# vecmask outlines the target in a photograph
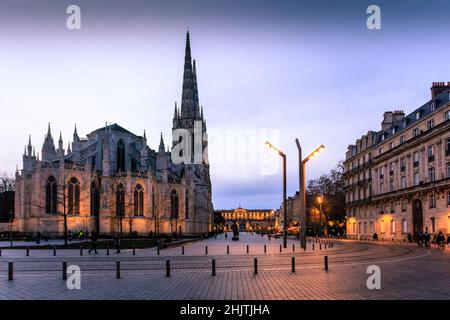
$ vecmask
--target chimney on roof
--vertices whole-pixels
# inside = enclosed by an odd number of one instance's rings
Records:
[[[384,117],[382,122],[381,125],[383,131],[387,129],[392,126],[394,119],[394,114],[392,111],[389,111],[385,112],[383,117]]]
[[[405,114],[403,110],[395,110],[393,114],[393,116],[394,124],[399,122],[403,121],[404,117],[405,119]]]
[[[447,82],[447,84],[444,82],[433,82],[432,84],[431,91],[431,95],[432,99],[435,99],[435,97],[444,92],[450,89],[450,82]]]

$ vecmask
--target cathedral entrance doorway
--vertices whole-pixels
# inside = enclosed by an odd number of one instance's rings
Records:
[[[423,209],[421,200],[418,199],[413,202],[413,208],[412,212],[413,218],[413,232],[416,237],[419,232],[423,232]]]

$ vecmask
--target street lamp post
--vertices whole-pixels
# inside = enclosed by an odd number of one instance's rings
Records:
[[[266,141],[265,144],[268,148],[278,153],[282,158],[283,183],[283,247],[287,249],[287,214],[286,201],[287,195],[286,180],[286,154],[285,154],[280,150],[273,146],[270,142]]]
[[[299,190],[300,212],[299,216],[301,225],[301,229],[300,242],[302,248],[306,248],[306,173],[305,166],[308,161],[318,155],[325,147],[324,145],[321,145],[317,148],[307,157],[303,159],[302,156],[302,149],[298,139],[295,140],[297,147],[298,151],[299,165]]]
[[[11,210],[10,213],[9,219],[10,225],[10,247],[13,247],[13,224],[14,216]]]
[[[322,219],[323,212],[322,209],[322,200],[323,200],[321,196],[319,196],[317,200],[318,200],[319,206],[319,224],[320,228],[318,233],[319,233],[321,237],[322,234],[322,226],[323,228]]]

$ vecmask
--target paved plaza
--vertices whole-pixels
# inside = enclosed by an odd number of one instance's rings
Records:
[[[161,250],[159,256],[155,248],[136,250],[125,250],[118,254],[113,249],[108,256],[105,250],[99,250],[99,255],[89,254],[84,249],[82,257],[79,250],[57,250],[55,257],[52,250],[30,250],[28,257],[25,250],[13,250],[3,249],[0,259],[0,299],[184,299],[188,300],[203,299],[231,299],[235,300],[254,299],[260,300],[271,299],[450,299],[450,250],[425,249],[406,244],[381,243],[332,240],[334,246],[309,242],[306,252],[301,249],[297,240],[289,239],[287,248],[280,251],[281,240],[243,233],[239,242],[232,242],[230,235],[226,240],[223,235],[206,240],[187,243],[184,247],[184,256],[182,246]],[[69,290],[62,276],[62,261],[70,265],[78,265],[81,270],[81,289]],[[368,276],[367,267],[371,265],[378,265],[381,271],[381,289],[368,290],[366,283]],[[14,262],[14,280],[8,281],[8,262]],[[121,262],[121,278],[116,280],[116,260]],[[166,261],[170,261],[170,277],[166,276]],[[329,271],[324,270],[325,255],[329,262]],[[254,275],[254,261],[257,257],[258,272]],[[212,276],[212,258],[216,266],[216,274]],[[295,257],[295,273],[291,268],[292,257]]]

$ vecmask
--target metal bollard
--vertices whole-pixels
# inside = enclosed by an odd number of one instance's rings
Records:
[[[292,251],[295,252],[295,244],[293,244],[292,247]]]
[[[121,272],[120,261],[116,261],[116,279],[120,279],[121,277]]]
[[[53,250],[53,256],[56,256],[56,248],[54,245]]]
[[[227,254],[229,254],[229,245],[227,245]]]
[[[80,247],[80,256],[83,256],[83,249],[84,248]]]
[[[247,255],[249,252],[249,246],[248,244],[246,250],[247,248]]]
[[[157,250],[157,255],[160,255],[160,248],[158,243]]]
[[[205,249],[205,255],[208,255],[208,247],[206,244]]]
[[[267,250],[266,249],[266,245],[264,245],[264,252],[265,254]]]
[[[325,271],[328,271],[328,256],[324,256],[324,267]]]
[[[121,250],[120,251],[120,247],[117,247],[117,252],[115,253],[120,254]]]
[[[291,270],[294,274],[295,272],[295,257],[291,257]]]
[[[67,280],[67,263],[68,262],[64,261],[62,263],[62,278],[63,280]]]
[[[170,277],[170,260],[166,260],[166,277]]]
[[[0,247],[0,258],[2,255],[2,251]]]
[[[28,246],[26,249],[26,256],[29,256],[29,253],[30,251]]]
[[[258,274],[258,267],[257,258],[254,258],[254,274]]]
[[[215,259],[212,259],[212,276],[215,276],[216,274],[216,266]]]
[[[304,251],[306,251],[306,243],[305,246],[303,248]]]
[[[136,254],[135,248],[133,248],[133,256],[137,255]]]
[[[312,249],[314,252],[314,242],[312,245]]]
[[[109,249],[109,245],[107,248],[106,254],[108,257],[110,253]]]
[[[185,249],[183,245],[182,247],[182,255],[186,254],[185,253]]]
[[[8,262],[8,280],[11,281],[13,280],[13,262]]]
[[[323,249],[322,248],[322,246],[320,242],[319,244],[319,250]]]
[[[280,245],[279,248],[279,252],[282,252],[282,245]]]

